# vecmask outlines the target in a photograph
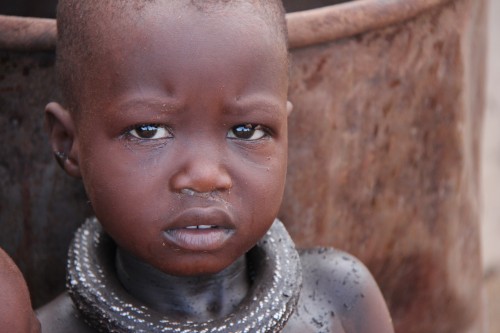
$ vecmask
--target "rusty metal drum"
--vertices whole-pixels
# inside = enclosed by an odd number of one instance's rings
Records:
[[[0,48],[0,125],[3,130],[0,136],[0,244],[14,259],[26,277],[32,295],[34,307],[42,304],[64,290],[66,253],[73,233],[89,210],[83,189],[79,182],[65,175],[54,162],[48,140],[44,130],[43,109],[48,100],[55,98],[58,94],[55,81],[54,64],[55,59],[53,51],[40,51],[20,52]]]
[[[479,148],[483,103],[486,0],[358,0],[354,1],[316,0],[283,0],[287,9],[292,62],[291,71],[290,99],[294,105],[289,127],[290,149],[287,185],[280,215],[299,247],[332,246],[354,253],[370,267],[389,304],[397,332],[437,332],[469,333],[482,332],[482,275],[479,244]],[[0,20],[0,123],[3,129],[0,142],[0,244],[13,256],[25,274],[37,306],[63,289],[65,252],[73,231],[90,212],[81,185],[63,174],[52,160],[48,141],[43,130],[42,111],[44,105],[59,93],[55,88],[54,67],[55,24],[53,20],[16,18],[3,16]]]
[[[290,95],[295,108],[290,118],[289,135],[290,140],[289,167],[285,198],[280,215],[299,246],[332,246],[352,252],[368,265],[379,283],[388,302],[397,332],[482,332],[482,278],[479,231],[478,155],[484,95],[485,1],[471,0],[446,1],[440,0],[385,1],[359,0],[328,7],[288,14],[288,20],[293,62]]]

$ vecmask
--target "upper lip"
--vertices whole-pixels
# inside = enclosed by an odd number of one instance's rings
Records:
[[[171,221],[165,231],[196,226],[209,226],[227,229],[234,229],[235,226],[230,215],[226,210],[216,207],[205,207],[207,208],[198,207],[196,208],[191,208],[184,210],[175,216]]]

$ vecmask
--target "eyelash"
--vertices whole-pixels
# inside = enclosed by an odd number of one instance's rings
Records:
[[[125,131],[125,135],[130,139],[151,141],[156,140],[160,140],[164,139],[173,138],[171,131],[168,127],[162,125],[156,124],[142,124],[140,125],[135,125],[129,128]],[[138,131],[147,132],[145,131],[153,132],[151,136],[147,137],[141,136]],[[160,137],[154,137],[158,135],[158,131],[160,131]]]
[[[157,124],[143,124],[139,125],[135,125],[127,129],[124,133],[129,139],[151,141],[173,138],[173,135],[168,127]],[[271,135],[269,128],[262,126],[264,125],[247,123],[248,124],[239,124],[233,127],[227,132],[226,137],[231,140],[254,141],[262,139]],[[146,131],[152,132],[150,137],[144,137],[137,131],[148,132]],[[160,137],[155,137],[158,135],[158,131],[160,131]]]
[[[269,129],[259,124],[254,124],[248,123],[250,124],[240,124],[233,127],[229,130],[226,137],[230,139],[248,141],[254,141],[262,139],[269,136],[271,134]],[[250,133],[250,137],[238,137],[237,134],[242,134],[245,136]],[[256,131],[259,131],[256,138],[254,138]]]

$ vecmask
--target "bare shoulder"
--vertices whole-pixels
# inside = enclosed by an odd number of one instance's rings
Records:
[[[42,329],[42,333],[65,333],[69,332],[80,333],[94,333],[96,332],[89,327],[79,318],[78,313],[69,295],[65,292],[49,303],[38,309],[37,308],[36,314],[41,324]]]
[[[303,330],[307,327],[309,332],[354,333],[394,333],[392,322],[386,305],[379,288],[370,272],[358,259],[344,252],[328,248],[316,248],[302,251],[300,253],[303,271],[303,286],[298,305],[291,324],[299,327]],[[294,332],[300,330],[288,330]]]

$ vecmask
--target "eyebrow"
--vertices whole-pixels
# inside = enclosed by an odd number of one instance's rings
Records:
[[[265,114],[274,118],[279,118],[283,117],[283,112],[279,111],[283,108],[278,102],[268,98],[262,98],[256,99],[250,98],[246,100],[241,100],[235,101],[224,108],[224,113],[231,115],[240,115],[243,113],[248,113],[249,109],[252,112],[261,112]]]
[[[138,109],[145,110],[149,110],[162,115],[176,112],[179,108],[178,103],[172,101],[167,99],[143,98],[135,98],[116,103],[112,108],[115,112],[120,113],[124,112],[125,113],[133,112]]]
[[[284,113],[279,111],[283,108],[278,101],[273,98],[253,98],[252,97],[234,101],[224,106],[223,111],[227,116],[240,116],[252,113],[260,113],[275,119],[279,119],[284,117]],[[159,116],[172,115],[182,109],[182,105],[175,101],[164,98],[160,99],[156,98],[133,98],[117,103],[112,106],[112,109],[116,114],[123,113],[130,115],[138,110],[147,110]]]

